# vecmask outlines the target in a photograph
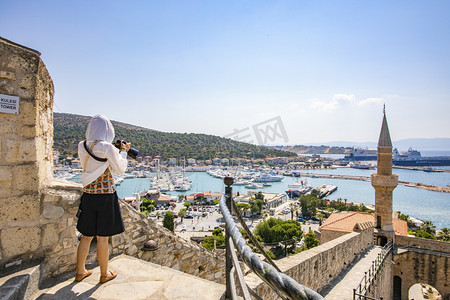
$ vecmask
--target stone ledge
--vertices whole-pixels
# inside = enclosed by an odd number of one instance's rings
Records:
[[[82,185],[78,183],[73,182],[61,179],[52,178],[44,181],[44,188],[60,190],[72,190],[82,192]]]
[[[0,295],[2,300],[23,299],[29,299],[38,289],[39,282],[41,274],[41,268],[40,264],[38,264],[33,266],[22,269],[10,274],[4,276],[1,273],[0,282]]]

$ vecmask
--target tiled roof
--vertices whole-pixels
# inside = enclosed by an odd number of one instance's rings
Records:
[[[362,230],[370,227],[369,226],[368,222],[372,223],[372,228],[374,223],[374,214],[370,213],[354,212],[341,212],[331,214],[329,218],[324,222],[320,228],[322,230],[336,231],[343,232],[353,232],[353,231],[358,223],[358,229]],[[397,219],[393,219],[393,224],[396,235],[407,235],[407,224],[405,221]]]

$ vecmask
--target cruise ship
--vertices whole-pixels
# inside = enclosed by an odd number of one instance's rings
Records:
[[[442,156],[426,157],[422,157],[420,152],[411,148],[405,153],[401,153],[395,148],[393,151],[393,164],[399,166],[450,166],[450,156]]]
[[[349,161],[376,161],[377,159],[377,151],[375,150],[360,149],[354,148],[352,151],[344,156],[344,160]]]

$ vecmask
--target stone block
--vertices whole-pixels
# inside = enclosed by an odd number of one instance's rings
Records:
[[[0,180],[0,199],[2,198],[6,198],[3,196],[11,195],[12,189],[12,181],[10,180]]]
[[[31,195],[24,195],[22,196],[5,198],[8,200],[0,202],[0,219],[2,220],[2,224],[10,224],[16,222],[32,222],[38,219],[40,214],[40,203],[38,198]]]
[[[16,80],[16,76],[14,72],[6,71],[0,71],[0,78],[10,80],[12,81]]]
[[[1,122],[0,120],[0,135],[13,134],[17,133],[16,132],[16,128],[15,124],[11,122],[6,120],[2,120]]]
[[[25,138],[34,138],[36,135],[37,137],[37,131],[35,126],[33,125],[22,125],[24,126],[17,127],[16,130],[17,134]]]
[[[62,202],[66,202],[67,204],[71,205],[78,201],[81,197],[81,195],[77,192],[61,192],[60,194]],[[60,205],[64,205],[64,203],[60,203],[62,204]]]
[[[11,84],[11,81],[10,81],[6,79],[1,79],[0,77],[0,93],[10,95],[14,95],[15,85]]]
[[[44,195],[44,199],[43,201],[44,203],[48,203],[57,204],[60,198],[60,196],[58,194],[54,193],[48,193]]]
[[[53,204],[44,203],[44,206],[42,216],[47,219],[57,219],[63,216],[64,212],[64,210],[61,206],[51,205]]]
[[[35,76],[34,76],[31,74],[23,74],[25,75],[21,76],[16,80],[18,85],[19,85],[20,89],[25,89],[34,90],[35,80]]]
[[[15,167],[14,172],[13,187],[16,191],[25,192],[37,192],[39,188],[38,166],[35,162],[34,164],[19,165]]]
[[[0,181],[8,181],[12,180],[12,173],[13,167],[11,166],[0,166]]]
[[[4,257],[11,257],[35,251],[39,248],[41,239],[41,229],[33,227],[23,227],[19,228],[17,227],[15,228],[11,228],[5,229],[1,231],[1,243],[3,251]]]
[[[58,231],[55,224],[48,224],[44,226],[43,225],[42,231],[43,229],[42,240],[42,247],[45,248],[57,245],[58,243],[59,238]]]
[[[28,139],[18,140],[8,139],[4,144],[4,161],[11,163],[36,162],[36,145],[34,139]]]
[[[21,116],[21,124],[26,125],[35,126],[37,122],[37,112],[36,101],[24,100],[21,97],[19,107],[19,116]],[[29,98],[31,99],[33,98],[33,94],[31,94]],[[18,95],[22,97],[24,96],[22,95]]]

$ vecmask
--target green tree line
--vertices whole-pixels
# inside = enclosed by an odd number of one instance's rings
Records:
[[[153,130],[128,124],[112,121],[115,128],[116,138],[132,143],[132,147],[138,149],[142,156],[150,155],[151,156],[160,155],[164,159],[173,158],[182,159],[183,157],[196,159],[229,158],[262,158],[283,156],[282,157],[297,156],[292,152],[288,152],[250,144],[216,136],[204,134],[185,133],[163,132]],[[76,155],[77,151],[77,145],[81,140],[85,139],[85,133],[90,117],[63,113],[54,113],[54,149],[59,151],[63,157]]]

